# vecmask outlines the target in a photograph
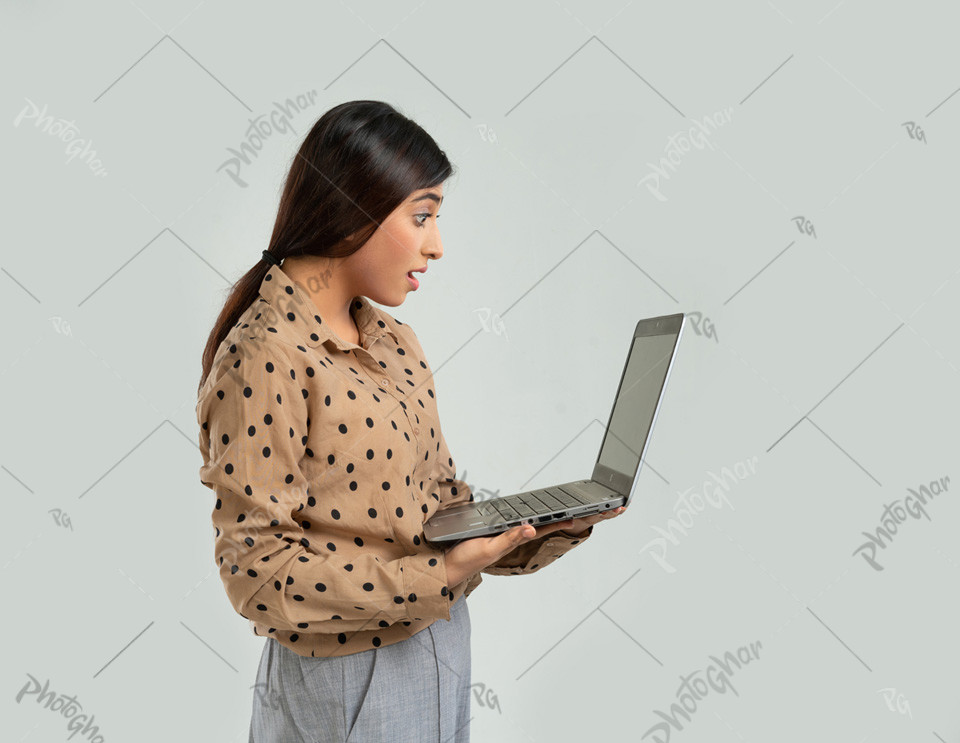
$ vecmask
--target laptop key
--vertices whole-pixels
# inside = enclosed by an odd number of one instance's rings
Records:
[[[558,501],[562,503],[566,507],[572,507],[576,505],[581,505],[575,499],[568,495],[564,491],[557,489],[554,495]]]
[[[516,510],[506,503],[502,503],[498,505],[498,510],[500,514],[506,517],[512,517],[516,515]]]
[[[532,494],[524,500],[525,505],[526,505],[534,511],[540,511],[551,510],[551,507],[546,503],[542,493],[538,493],[536,494]]]
[[[562,491],[575,500],[578,504],[582,505],[586,505],[591,501],[589,501],[576,493],[568,490],[564,490]]]
[[[551,509],[556,510],[561,510],[567,506],[558,498],[556,496],[555,490],[548,490],[545,494],[543,498]]]

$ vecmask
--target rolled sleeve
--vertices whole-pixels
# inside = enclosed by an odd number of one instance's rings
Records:
[[[585,542],[593,532],[594,525],[590,525],[581,535],[574,536],[559,530],[522,544],[482,570],[481,572],[492,575],[518,575],[534,573],[549,565],[577,546]]]

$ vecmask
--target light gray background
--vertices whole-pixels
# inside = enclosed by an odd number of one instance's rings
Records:
[[[194,404],[201,349],[230,283],[257,260],[270,235],[285,169],[310,125],[329,107],[353,98],[385,99],[425,126],[458,167],[440,213],[445,254],[394,315],[415,327],[434,366],[443,425],[462,476],[479,492],[504,494],[589,474],[636,319],[683,310],[700,321],[686,330],[634,506],[560,561],[536,576],[489,577],[472,597],[475,741],[666,740],[646,733],[677,700],[681,677],[704,678],[713,658],[759,642],[759,657],[731,674],[732,691],[709,690],[672,742],[959,741],[958,452],[960,265],[956,226],[960,109],[956,6],[943,2],[688,2],[280,3],[121,0],[107,3],[5,2],[2,10],[4,203],[2,273],[3,516],[3,740],[66,741],[66,719],[17,694],[32,676],[80,702],[108,741],[245,741],[261,643],[227,602],[212,560],[212,492],[200,484]],[[884,505],[949,476],[954,484],[926,505],[929,519],[906,518],[875,570],[854,552],[880,524]],[[285,133],[274,130],[238,184],[220,168],[247,137],[249,121],[310,90],[317,94]],[[712,493],[711,476],[755,460],[756,472],[728,486],[723,504],[686,512],[678,499]],[[63,119],[93,147],[103,170],[99,176],[48,125]],[[652,558],[651,540],[682,516],[689,525],[666,550],[671,573]],[[721,120],[696,147],[688,131],[704,121]],[[658,199],[643,180],[664,159]],[[52,118],[40,127],[32,106]]]

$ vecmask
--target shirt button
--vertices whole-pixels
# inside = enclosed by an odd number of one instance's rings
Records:
[[[381,383],[383,386],[387,386],[389,382],[389,380],[385,378],[384,377],[381,381]]]
[[[418,428],[414,428],[414,433],[417,435],[419,435],[420,431],[421,430],[417,427]]]

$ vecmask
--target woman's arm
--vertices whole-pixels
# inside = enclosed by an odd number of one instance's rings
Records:
[[[307,392],[291,374],[291,365],[284,346],[260,342],[254,347],[226,353],[211,372],[213,381],[196,407],[204,462],[199,478],[218,495],[212,518],[215,529],[215,557],[229,601],[241,616],[279,629],[292,630],[309,626],[315,630],[331,631],[368,628],[429,617],[450,619],[445,559],[440,549],[389,560],[370,552],[338,554],[333,543],[311,544],[310,539],[324,540],[315,530],[308,534],[296,517],[311,496],[320,498],[299,468],[306,452],[308,408]]]

